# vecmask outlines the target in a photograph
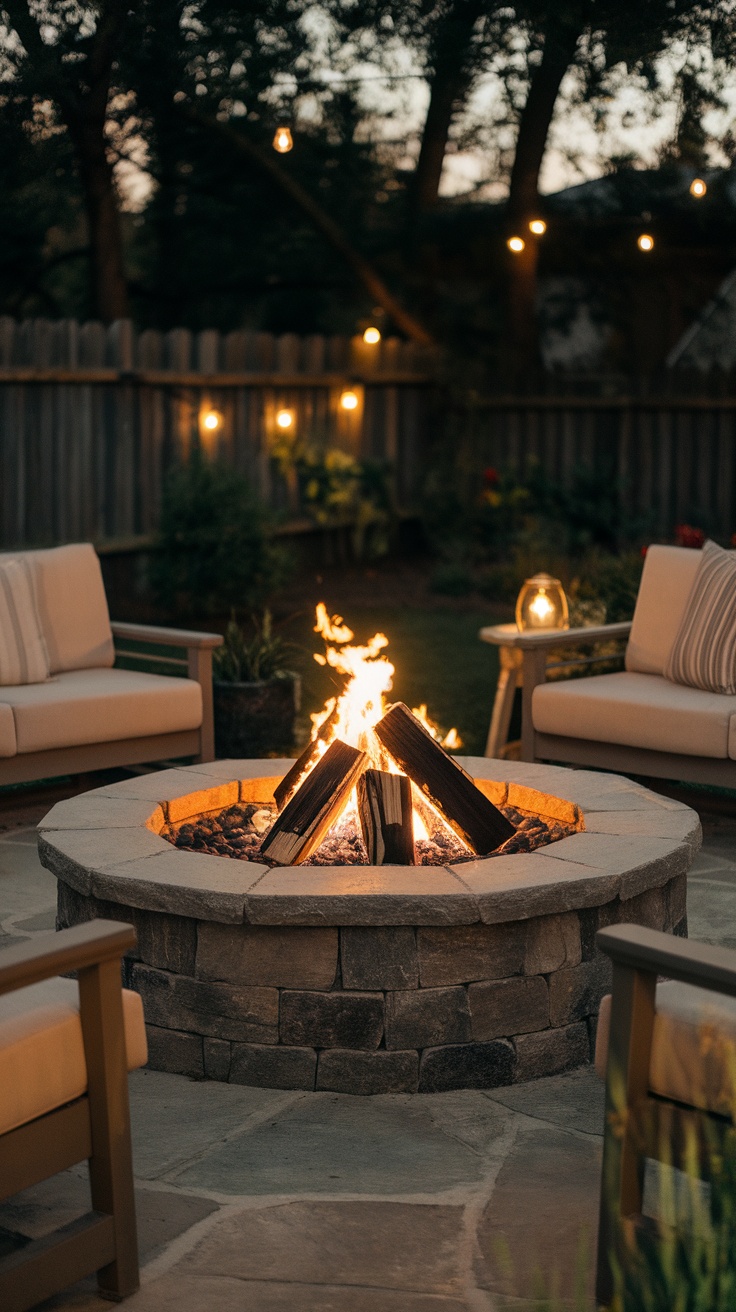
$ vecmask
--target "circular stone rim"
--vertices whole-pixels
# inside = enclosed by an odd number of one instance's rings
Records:
[[[687,872],[701,841],[700,819],[692,809],[618,775],[478,757],[458,757],[459,761],[478,782],[499,785],[492,800],[504,802],[503,789],[513,789],[513,804],[522,805],[525,788],[550,795],[582,820],[583,829],[534,852],[482,858],[444,866],[314,866],[272,867],[177,849],[159,834],[164,825],[244,800],[254,780],[283,778],[291,760],[230,760],[171,768],[93,790],[55,805],[38,827],[41,862],[76,892],[126,906],[220,922],[262,925],[442,925],[503,922],[602,905],[618,895],[623,901]]]

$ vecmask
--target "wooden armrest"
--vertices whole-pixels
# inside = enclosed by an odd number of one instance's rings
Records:
[[[5,949],[0,954],[0,995],[73,970],[82,970],[122,956],[137,943],[137,935],[132,925],[119,922],[96,919],[80,925]]]
[[[113,621],[110,626],[114,637],[127,638],[131,640],[173,646],[199,649],[216,648],[223,645],[223,635],[157,626]]]
[[[633,925],[619,925],[599,931],[596,937],[597,944],[615,963],[632,969],[646,972],[736,997],[736,952],[720,947],[697,943],[667,934]]]
[[[576,646],[608,640],[626,638],[630,633],[632,622],[628,621],[603,625],[577,628],[552,632],[538,631],[528,631],[521,633],[513,641],[513,645],[523,650],[551,649],[568,646]]]

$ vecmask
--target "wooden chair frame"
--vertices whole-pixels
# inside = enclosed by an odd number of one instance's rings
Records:
[[[127,662],[135,662],[181,668],[190,678],[200,683],[202,691],[203,717],[200,728],[178,732],[20,754],[7,758],[0,758],[0,786],[108,768],[181,758],[191,756],[200,762],[213,760],[215,755],[212,678],[212,652],[223,643],[222,635],[113,621],[111,626],[116,645],[116,656],[123,656]],[[165,646],[186,650],[186,656],[149,654],[128,646],[131,642]]]
[[[599,643],[629,638],[631,621],[554,633],[534,632],[519,633],[513,644],[523,652],[523,670],[521,759],[525,761],[551,761],[587,768],[591,767],[619,773],[736,788],[736,761],[663,752],[598,741],[539,733],[533,728],[532,701],[534,689],[546,681],[548,671],[592,665],[611,658],[593,655],[582,660],[564,661],[549,664],[549,654],[570,647],[594,646]]]
[[[70,971],[77,971],[88,1091],[81,1097],[0,1137],[0,1201],[88,1158],[92,1211],[48,1236],[33,1241],[0,1262],[0,1307],[5,1312],[23,1312],[96,1270],[100,1295],[118,1301],[137,1290],[139,1279],[128,1096],[128,1082],[121,980],[121,958],[137,941],[133,927],[116,922],[96,920],[0,952],[0,995]]]
[[[642,1216],[645,1159],[661,1159],[663,1144],[668,1146],[668,1164],[686,1169],[689,1146],[697,1145],[703,1177],[707,1177],[709,1158],[731,1125],[731,1119],[682,1105],[650,1093],[649,1074],[658,975],[736,998],[736,953],[727,949],[699,944],[633,925],[620,925],[597,932],[597,945],[613,962],[612,1002],[606,1076],[606,1094],[596,1290],[598,1303],[607,1308],[613,1296],[613,1262],[625,1267],[627,1250],[638,1234],[656,1235],[658,1224]]]

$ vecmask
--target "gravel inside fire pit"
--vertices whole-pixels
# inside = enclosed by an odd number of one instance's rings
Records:
[[[219,812],[208,813],[178,826],[168,826],[161,834],[180,849],[272,865],[271,861],[261,856],[261,845],[278,814],[273,804],[240,803]],[[516,827],[516,833],[494,853],[477,855],[502,855],[531,852],[575,832],[574,826],[554,821],[546,821],[536,814],[503,805],[500,810]],[[369,865],[368,857],[355,813],[349,807],[310,859],[310,865]],[[452,832],[438,826],[428,839],[418,839],[415,844],[417,865],[438,866],[477,858]]]

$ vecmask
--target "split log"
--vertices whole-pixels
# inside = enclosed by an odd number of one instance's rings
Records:
[[[409,777],[440,812],[447,823],[475,853],[482,855],[493,851],[514,834],[515,828],[476,786],[470,775],[444,750],[404,704],[395,703],[375,727],[375,733],[398,766]]]
[[[280,814],[261,848],[262,855],[281,865],[299,864],[307,859],[317,848],[331,826],[335,823],[347,802],[351,791],[362,771],[368,758],[366,754],[336,739],[305,780]]]
[[[370,862],[377,865],[388,864],[415,864],[413,825],[413,811],[410,779],[405,775],[370,769],[365,771],[358,781],[358,806],[363,836]]]
[[[312,739],[281,781],[274,790],[274,799],[280,812],[297,788],[299,781],[312,766],[319,756],[321,744],[325,742],[337,722],[338,716],[337,698],[333,709],[320,726],[316,736]]]

